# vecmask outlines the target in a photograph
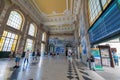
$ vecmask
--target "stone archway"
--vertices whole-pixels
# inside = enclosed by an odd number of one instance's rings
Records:
[[[55,49],[55,45],[54,44],[50,44],[49,47],[49,51],[50,53],[54,53]]]
[[[72,49],[70,50],[72,50],[73,47],[71,43],[67,43],[65,46],[65,51],[66,49],[65,53],[66,57],[68,54],[68,50]]]

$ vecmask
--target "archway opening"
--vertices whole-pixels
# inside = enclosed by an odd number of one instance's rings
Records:
[[[67,57],[68,55],[68,51],[71,51],[72,53],[72,45],[69,43],[67,43],[65,47],[66,48],[66,52],[65,53]]]

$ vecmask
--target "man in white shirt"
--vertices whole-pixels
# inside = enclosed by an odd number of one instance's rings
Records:
[[[28,58],[29,60],[29,53],[30,53],[28,49],[25,54],[24,64],[25,63],[27,59],[27,64],[29,62]]]

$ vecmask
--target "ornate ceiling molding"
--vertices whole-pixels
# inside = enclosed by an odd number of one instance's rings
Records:
[[[78,14],[80,10],[79,10],[81,2],[81,0],[74,0],[74,5],[73,10],[73,14],[76,15]]]
[[[61,16],[65,15],[63,16],[68,15],[72,15],[72,11],[70,10],[66,10],[68,9],[64,10],[64,12],[60,13],[56,13],[58,12],[54,11],[50,14],[45,14],[45,13],[41,11],[41,15],[44,17],[52,17],[57,16]]]
[[[67,6],[66,10],[62,13],[58,13],[54,11],[50,14],[46,14],[41,11],[40,10],[39,8],[35,6],[35,4],[34,0],[11,0],[12,2],[22,7],[23,9],[26,13],[27,14],[34,18],[34,19],[38,24],[42,23],[44,25],[43,28],[47,31],[50,29],[51,32],[58,32],[58,31],[53,28],[51,28],[51,25],[55,25],[57,26],[67,24],[74,24],[74,21],[76,21],[76,16],[79,12],[79,9],[81,0],[71,0],[71,8],[69,11],[68,6],[68,0],[66,0]],[[65,27],[59,28],[60,27],[55,27],[59,29],[59,32],[66,32],[70,32],[74,30],[73,26],[74,27],[73,25],[72,27],[69,27],[71,28],[67,30]]]
[[[25,13],[31,16],[33,16],[31,17],[35,19],[33,20],[35,20],[39,23],[43,22],[42,21],[41,19],[40,12],[39,14],[33,6],[32,6],[30,1],[32,0],[27,1],[29,0],[11,0],[12,2],[20,6],[25,12]],[[25,10],[26,10],[27,11],[25,11]]]
[[[52,17],[44,19],[44,23],[42,24],[47,25],[59,25],[68,24],[72,24],[74,21],[74,17],[72,16],[73,17],[62,16],[58,16],[56,17]]]
[[[39,13],[38,9],[35,8],[35,5],[34,7],[31,1],[32,0],[11,0],[13,3],[18,5],[18,7],[19,5],[21,9],[28,15],[33,19],[34,19],[34,21],[38,24],[43,24],[43,21],[41,20],[43,20],[40,13]],[[46,31],[48,31],[48,28],[44,27],[42,28]]]
[[[67,25],[54,26],[49,26],[49,31],[52,33],[73,33],[75,29],[75,25],[71,24],[72,25],[67,24]]]
[[[40,10],[34,0],[31,0],[32,4],[37,7],[35,8],[38,9],[39,12],[42,18],[42,21],[44,25],[54,25],[67,24],[65,23],[69,24],[67,23],[73,23],[74,22],[76,18],[74,14],[73,15],[74,9],[73,8],[75,4],[76,6],[77,2],[76,0],[70,0],[71,2],[71,6],[69,11],[68,6],[68,0],[66,0],[66,10],[64,12],[60,13],[58,13],[54,11],[50,14],[46,14]],[[78,0],[78,1],[79,1],[80,0]],[[76,8],[76,7],[75,6],[75,8]]]

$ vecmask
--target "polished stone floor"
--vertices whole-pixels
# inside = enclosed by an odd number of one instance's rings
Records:
[[[13,67],[15,64],[14,59],[11,60],[7,59],[0,59],[0,80],[120,80],[119,73],[120,75],[120,69],[119,67],[114,69],[115,68],[104,68],[104,71],[94,71],[87,69],[87,67],[83,64],[74,60],[69,59],[64,56],[53,56],[55,57],[49,56],[43,56],[36,60],[33,61],[31,57],[29,60],[29,61],[28,65],[26,62],[24,65],[24,59],[21,59],[20,66],[20,68],[13,68]]]
[[[71,60],[70,62],[65,56],[54,56],[56,57],[48,56],[43,56],[38,59],[39,60],[34,60],[34,61],[30,59],[29,58],[29,63],[27,64],[26,62],[24,65],[24,59],[21,59],[21,61],[20,68],[13,68],[14,64],[15,66],[14,59],[13,60],[5,59],[0,59],[0,65],[1,63],[0,69],[1,67],[0,74],[0,80],[79,80],[79,79],[74,66]]]
[[[78,71],[81,73],[78,73],[79,77],[82,76],[82,79],[85,80],[120,80],[120,66],[116,66],[115,68],[109,67],[105,67],[104,65],[103,70],[98,70],[94,71],[92,70],[88,70],[90,69],[79,61],[75,61],[77,62],[75,63],[78,69]]]

